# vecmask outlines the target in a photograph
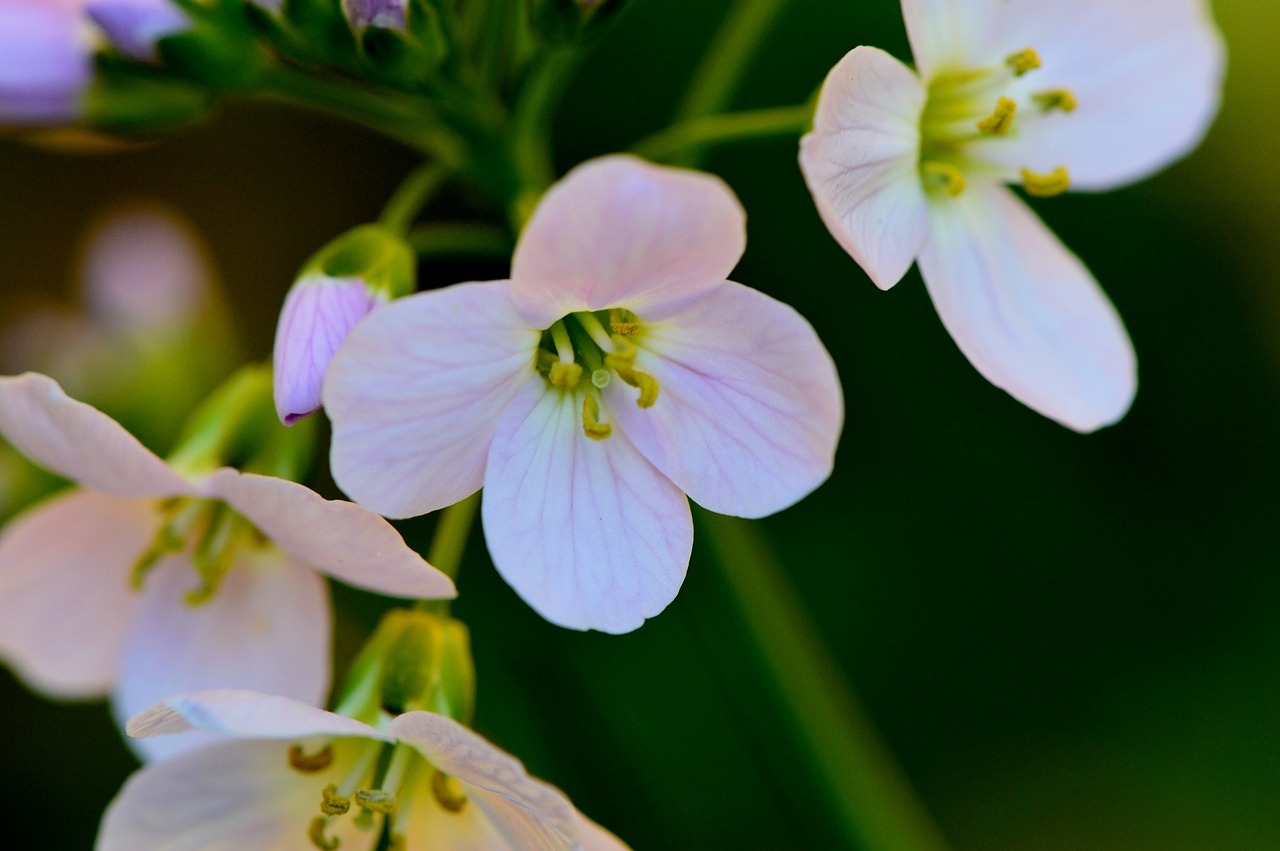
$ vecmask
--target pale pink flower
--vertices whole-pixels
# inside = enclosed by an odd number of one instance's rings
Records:
[[[1127,412],[1136,390],[1136,363],[1130,341],[1116,312],[1087,269],[1004,184],[1022,184],[1031,195],[1049,196],[1068,189],[1105,190],[1142,179],[1192,150],[1205,134],[1220,103],[1225,51],[1203,0],[902,0],[917,72],[877,48],[859,47],[844,57],[826,78],[811,133],[802,140],[800,163],[826,226],[880,288],[889,289],[917,262],[940,318],[962,351],[985,377],[1037,411],[1083,433],[1114,422]]]
[[[344,851],[369,851],[377,846],[384,818],[389,821],[393,848],[409,851],[571,851],[626,851],[624,843],[582,815],[558,789],[529,776],[519,761],[450,718],[419,710],[393,718],[378,728],[286,698],[238,690],[217,690],[168,698],[129,722],[130,735],[153,736],[197,730],[221,733],[223,741],[144,767],[128,781],[105,813],[96,846],[97,851],[133,851],[162,848],[174,851],[340,848]],[[388,760],[384,777],[375,780],[379,757]],[[369,817],[360,815],[363,803],[371,803]]]
[[[39,125],[69,123],[83,112],[83,98],[93,78],[93,43],[78,0],[6,0],[0,6],[0,125]]]
[[[31,508],[10,522],[0,536],[0,656],[34,689],[60,699],[91,699],[111,692],[114,712],[122,721],[169,693],[220,686],[268,689],[317,704],[327,696],[330,678],[331,610],[321,574],[385,594],[418,598],[453,597],[453,583],[410,550],[387,521],[351,503],[328,501],[298,483],[224,468],[190,478],[155,456],[108,416],[68,397],[49,377],[28,375],[0,378],[0,432],[29,458],[80,485]]]
[[[486,538],[497,570],[531,606],[557,625],[619,633],[634,629],[674,599],[687,568],[692,542],[692,520],[685,495],[712,511],[748,517],[766,516],[798,501],[829,477],[843,416],[841,392],[833,363],[811,326],[794,309],[727,279],[745,248],[745,215],[731,191],[714,176],[650,165],[631,157],[613,156],[583,164],[547,192],[521,236],[509,281],[463,284],[399,299],[361,322],[335,357],[324,386],[324,402],[334,426],[331,466],[338,484],[356,500],[390,517],[412,516],[443,508],[484,487],[482,515]]]

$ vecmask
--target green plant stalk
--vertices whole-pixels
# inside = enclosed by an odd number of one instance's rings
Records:
[[[686,164],[711,145],[783,136],[799,136],[808,131],[812,121],[812,106],[807,103],[799,106],[772,108],[696,118],[672,126],[640,140],[631,149],[633,153],[654,161]]]
[[[462,558],[480,502],[480,492],[478,492],[443,510],[438,517],[436,529],[428,555],[428,562],[455,580],[461,565]]]
[[[450,176],[451,170],[439,162],[429,162],[412,171],[400,185],[386,204],[379,218],[379,223],[388,229],[402,235],[408,231],[416,218]]]
[[[505,258],[509,256],[513,247],[511,238],[505,229],[494,225],[446,222],[434,222],[417,226],[409,231],[406,236],[407,241],[420,258],[445,257],[458,257]]]
[[[556,177],[551,136],[554,114],[569,78],[576,69],[580,58],[579,52],[571,48],[561,48],[544,57],[530,72],[523,87],[515,115],[508,149],[520,187],[508,209],[514,232],[519,232],[542,193],[553,183]]]
[[[810,768],[820,783],[848,846],[873,851],[946,851],[946,843],[879,736],[812,625],[795,592],[758,529],[746,521],[699,511],[696,516],[703,541],[708,541],[757,652],[776,690],[776,696],[797,731]]]

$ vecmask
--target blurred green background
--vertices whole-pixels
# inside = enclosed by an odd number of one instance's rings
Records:
[[[706,162],[738,191],[750,215],[749,248],[735,278],[793,304],[812,321],[836,358],[846,389],[848,421],[833,480],[801,505],[762,523],[823,638],[954,849],[1280,849],[1280,449],[1280,166],[1270,134],[1279,133],[1280,9],[1272,0],[1219,0],[1215,9],[1231,50],[1224,111],[1208,142],[1189,159],[1147,183],[1105,196],[1070,196],[1032,204],[1097,275],[1124,317],[1139,353],[1141,385],[1132,413],[1116,427],[1083,438],[1034,414],[982,380],[942,329],[915,271],[890,293],[879,292],[822,228],[797,170],[793,140],[723,148]],[[472,627],[480,682],[477,727],[638,849],[843,848],[754,655],[703,540],[677,602],[638,632],[622,637],[572,633],[541,623],[494,574],[475,534],[455,612]],[[0,305],[7,314],[71,291],[75,251],[85,225],[121,198],[156,198],[181,210],[205,236],[251,356],[268,357],[277,309],[297,267],[326,239],[373,217],[414,158],[387,142],[307,113],[235,104],[210,123],[148,147],[110,155],[68,156],[0,140]],[[0,671],[0,796],[12,814],[7,848],[89,849],[101,810],[134,765],[101,706],[48,705]],[[556,130],[560,167],[624,147],[665,124],[729,0],[634,0],[575,78]],[[867,42],[910,57],[896,0],[790,0],[734,100],[738,108],[802,102],[844,51]],[[381,602],[340,588],[340,654],[346,659],[376,619]],[[503,276],[497,264],[427,264],[424,286]],[[426,542],[431,520],[402,524],[411,541]]]

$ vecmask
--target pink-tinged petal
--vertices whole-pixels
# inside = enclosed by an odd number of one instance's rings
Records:
[[[141,606],[127,644],[119,682],[113,698],[113,712],[122,723],[168,696],[214,688],[232,688],[265,691],[318,706],[328,694],[331,674],[331,615],[327,590],[321,577],[271,547],[246,552],[237,557],[211,601],[194,607],[184,600],[184,594],[199,584],[187,557],[171,557],[156,565],[148,576]],[[138,751],[152,760],[196,747],[218,737],[211,732],[136,742]]]
[[[1136,364],[1133,349],[1116,311],[1080,260],[1060,243],[1031,210],[1002,186],[972,185],[960,197],[935,204],[931,235],[919,262],[928,290],[943,322],[962,351],[985,377],[1031,408],[1078,431],[1088,432],[1119,420],[1129,408],[1136,389]]]
[[[694,171],[657,166],[630,156],[615,155],[596,159],[576,167],[546,193],[520,237],[512,262],[512,297],[521,315],[534,327],[544,329],[569,312],[623,306],[647,318],[661,318],[726,279],[745,251],[745,213],[733,193],[719,178]]]
[[[444,716],[419,711],[405,714],[393,720],[387,728],[390,734],[420,751],[434,767],[462,783],[470,802],[482,809],[497,833],[503,837],[511,848],[523,851],[564,851],[576,847],[575,810],[559,790],[529,776],[520,761],[467,728]]]
[[[123,54],[140,62],[158,62],[157,41],[188,30],[194,25],[190,16],[173,0],[90,0],[85,5],[86,14],[97,24],[115,48]]]
[[[987,41],[985,34],[1009,4],[1004,0],[902,0],[902,9],[915,63],[924,79],[928,80],[940,72],[966,70],[983,66],[989,58],[980,51]],[[1050,4],[1044,0],[1034,0],[1042,9]],[[1009,51],[1021,49],[1028,45],[1020,45]],[[1070,5],[1074,0],[1066,0],[1065,5]]]
[[[51,471],[91,489],[122,496],[169,496],[195,493],[196,488],[172,469],[111,418],[90,406],[70,398],[54,380],[35,372],[13,377],[0,377],[0,433],[25,455]]]
[[[130,720],[126,726],[129,736],[142,738],[188,732],[194,730],[213,731],[239,737],[293,740],[332,737],[369,738],[387,742],[392,740],[363,722],[318,708],[300,700],[243,689],[223,688],[171,696],[159,702]]]
[[[361,323],[332,362],[324,389],[324,404],[333,424],[331,468],[338,485],[358,502],[388,517],[408,517],[444,508],[476,492],[484,481],[485,458],[502,412],[532,371],[540,334],[521,321],[510,303],[509,282],[463,284],[396,300]]]
[[[430,785],[432,776],[430,771],[422,771],[414,780],[416,785],[400,799],[411,808],[404,826],[404,835],[409,838],[411,848],[419,846],[424,849],[446,849],[450,851],[524,851],[524,849],[511,845],[489,817],[488,811],[469,798],[459,811],[447,810],[438,802]]]
[[[206,483],[210,493],[222,499],[254,525],[283,550],[308,567],[354,586],[393,596],[424,599],[443,599],[457,596],[453,582],[406,545],[398,532],[385,519],[351,502],[327,500],[302,485],[273,477],[241,473],[225,468],[215,472]]]
[[[333,357],[357,323],[386,301],[385,297],[373,292],[358,278],[338,278],[315,275],[301,278],[291,289],[281,310],[276,332],[273,355],[274,398],[278,416],[286,426],[320,409],[323,379]]]
[[[847,54],[829,73],[822,88],[813,128],[801,141],[800,165],[818,210],[829,231],[881,289],[889,289],[909,270],[924,242],[928,224],[926,199],[919,175],[920,139],[919,121],[927,93],[912,70],[878,48],[859,47]]]
[[[482,506],[483,525],[491,556],[499,572],[525,601],[548,620],[564,627],[622,633],[637,629],[645,619],[662,611],[677,594],[687,569],[692,545],[692,520],[686,496],[641,455],[616,425],[611,436],[599,442],[584,436],[582,425],[582,397],[551,388],[541,377],[533,377],[512,404],[495,437],[490,454]],[[603,409],[601,420],[609,423],[611,413]]]
[[[116,681],[126,641],[139,601],[130,584],[130,567],[152,541],[158,518],[149,502],[76,489],[53,497],[10,521],[0,538],[0,656],[35,690],[58,699],[98,698],[106,694]]]
[[[335,757],[328,769],[304,774],[290,767],[288,757],[289,743],[277,741],[227,741],[145,766],[130,778],[105,812],[95,847],[97,851],[162,851],[314,851],[307,832],[313,820],[320,815],[318,806],[325,786],[339,783],[354,757],[355,742],[333,742]],[[353,817],[334,819],[325,835],[339,840],[342,851],[368,851],[376,846],[377,832],[359,830]]]
[[[7,0],[0,8],[0,123],[41,125],[66,122],[74,119],[82,109],[81,99],[93,78],[92,47],[84,36],[78,9],[41,0]]]
[[[992,37],[993,51],[1035,47],[1043,66],[1017,81],[1025,103],[1032,92],[1061,88],[1070,90],[1078,104],[1072,113],[1055,111],[1040,115],[1020,110],[1018,132],[1007,144],[989,143],[973,148],[974,155],[1019,168],[1024,166],[1047,174],[1059,165],[1068,168],[1073,189],[1105,190],[1144,178],[1187,154],[1202,141],[1220,106],[1225,68],[1225,48],[1205,0],[1164,0],[1156,7],[1148,0],[1081,0],[1048,4],[1040,0],[1011,0],[1003,5]]]
[[[749,288],[731,282],[665,322],[644,325],[636,368],[655,376],[661,390],[653,407],[639,408],[636,391],[617,379],[606,389],[611,411],[630,441],[655,466],[700,505],[719,513],[748,517],[766,516],[794,504],[829,477],[843,421],[843,397],[834,364],[811,325],[791,307]]]

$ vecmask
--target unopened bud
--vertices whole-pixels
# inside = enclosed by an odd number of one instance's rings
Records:
[[[344,13],[354,29],[361,31],[369,27],[375,27],[404,31],[407,25],[406,0],[341,0]]]

